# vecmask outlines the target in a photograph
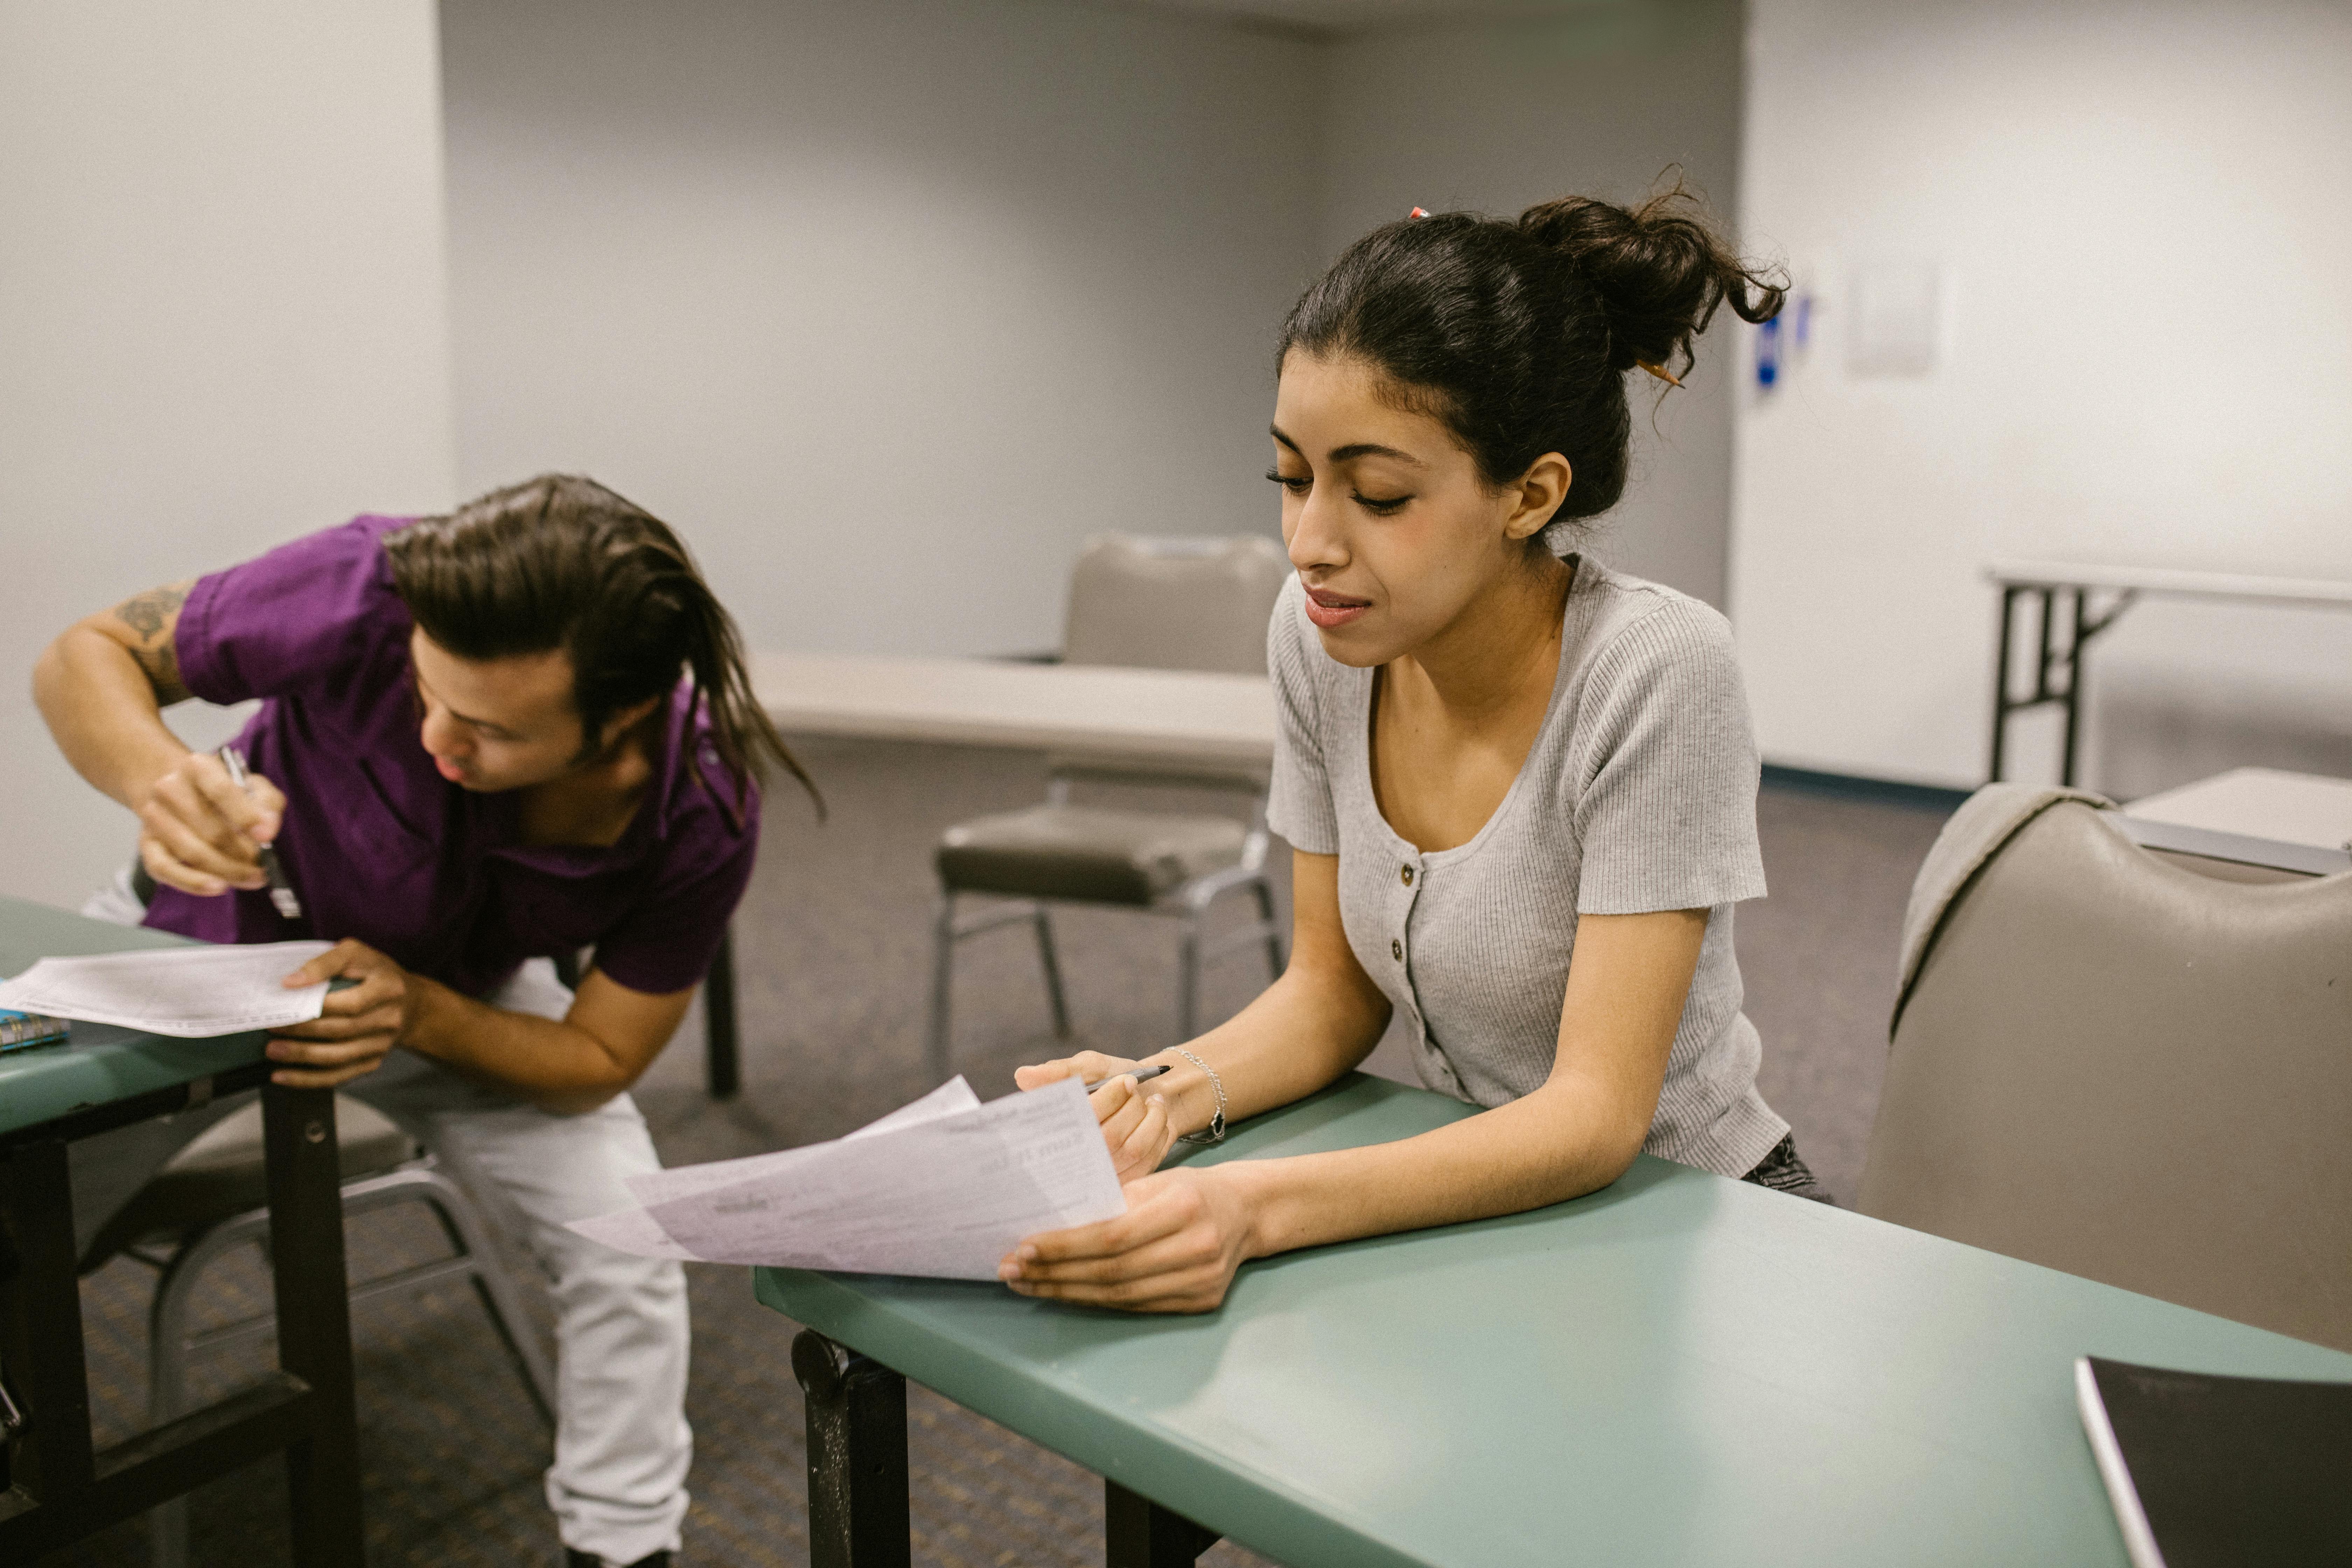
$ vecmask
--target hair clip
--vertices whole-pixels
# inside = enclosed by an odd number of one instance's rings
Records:
[[[1416,219],[1423,218],[1432,216],[1424,209],[1417,205],[1411,210],[1408,218]]]
[[[1662,365],[1649,362],[1636,360],[1637,366],[1660,380],[1680,389],[1682,384],[1679,378]]]

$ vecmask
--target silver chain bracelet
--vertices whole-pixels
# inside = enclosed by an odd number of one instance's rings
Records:
[[[1213,1144],[1223,1142],[1226,1135],[1225,1113],[1227,1100],[1220,1077],[1204,1060],[1190,1051],[1178,1048],[1175,1053],[1203,1071],[1208,1078],[1215,1096],[1215,1109],[1210,1124],[1203,1132],[1181,1134],[1181,1141],[1197,1144]]]

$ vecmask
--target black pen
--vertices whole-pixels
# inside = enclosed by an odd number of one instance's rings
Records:
[[[269,900],[279,914],[288,921],[302,918],[302,908],[299,899],[285,877],[273,847],[266,845],[259,847],[259,862],[268,878]],[[228,773],[231,782],[241,790],[248,788],[246,759],[240,750],[233,744],[224,744],[216,753]]]
[[[1124,1078],[1139,1084],[1171,1070],[1170,1064],[1160,1063],[1142,1067],[1109,1075],[1104,1079],[1086,1086],[1089,1093],[1115,1079]]]

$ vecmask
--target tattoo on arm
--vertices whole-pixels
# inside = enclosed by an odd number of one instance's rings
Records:
[[[174,637],[178,612],[194,584],[188,582],[150,590],[123,602],[113,609],[113,616],[133,632],[138,639],[128,647],[148,680],[161,704],[167,706],[193,696],[184,684],[178,664]]]

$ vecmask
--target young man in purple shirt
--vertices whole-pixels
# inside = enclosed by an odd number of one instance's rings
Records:
[[[674,534],[658,521],[593,481],[553,475],[494,493],[438,519],[360,518],[192,584],[154,591],[76,624],[42,658],[35,692],[62,751],[86,779],[138,814],[142,828],[130,919],[212,942],[258,942],[314,935],[338,943],[287,984],[350,977],[317,1021],[277,1032],[268,1047],[280,1083],[337,1086],[376,1105],[420,1137],[483,1197],[502,1198],[553,1279],[559,1333],[559,1431],[547,1490],[572,1564],[662,1564],[677,1546],[692,1442],[683,1412],[689,1329],[678,1266],[613,1253],[564,1226],[632,1202],[625,1178],[659,1166],[628,1089],[676,1030],[748,881],[757,847],[761,773],[772,763],[802,774],[751,696],[734,628]],[[190,752],[162,722],[161,708],[187,698],[263,703],[239,740],[251,771],[241,785],[214,755]],[[270,846],[302,909],[291,921],[273,906],[258,854]],[[593,947],[595,963],[573,994],[556,981],[551,957]]]

